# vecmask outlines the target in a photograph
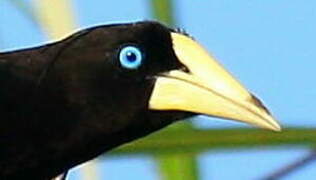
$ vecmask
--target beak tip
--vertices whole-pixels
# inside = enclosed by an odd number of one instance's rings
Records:
[[[266,115],[263,116],[266,116],[265,121],[265,125],[263,125],[263,127],[269,130],[276,131],[274,132],[278,132],[282,131],[282,129],[279,123],[273,117],[271,113],[265,106],[262,102],[262,101],[252,94],[250,93],[251,96],[250,101],[253,105],[259,109]]]
[[[276,122],[278,121],[273,120],[275,121],[271,121],[268,125],[267,127],[266,125],[266,129],[271,130],[277,132],[281,132],[282,130],[281,125],[280,127],[279,123]]]
[[[270,129],[276,132],[281,132],[282,130],[283,129],[279,126],[275,126],[277,127],[273,127],[273,129]]]
[[[282,129],[280,125],[276,126],[273,130],[277,132],[281,132],[282,130]]]

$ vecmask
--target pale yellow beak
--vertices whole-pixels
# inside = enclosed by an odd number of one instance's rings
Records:
[[[174,51],[179,61],[187,67],[190,72],[185,72],[181,70],[173,70],[158,77],[155,84],[149,103],[149,108],[153,110],[178,110],[235,120],[251,124],[260,127],[276,131],[282,130],[277,122],[259,100],[250,93],[205,51],[203,47],[189,37],[178,33],[171,33]]]

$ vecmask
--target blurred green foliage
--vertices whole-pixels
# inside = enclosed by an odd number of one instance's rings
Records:
[[[111,155],[121,155],[134,153],[157,154],[189,153],[200,153],[204,151],[215,149],[226,149],[255,148],[265,146],[302,146],[308,148],[314,148],[316,145],[316,128],[286,128],[280,133],[257,129],[237,129],[198,129],[184,130],[170,131],[166,129],[159,132],[155,133],[148,137],[123,146],[113,151]]]

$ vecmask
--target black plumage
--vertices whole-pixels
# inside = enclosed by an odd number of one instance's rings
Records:
[[[190,67],[181,62],[175,52],[171,32],[178,33],[156,22],[140,22],[138,23],[101,26],[95,27],[78,32],[65,39],[58,42],[38,47],[9,52],[0,53],[0,115],[1,119],[0,128],[0,179],[49,179],[75,166],[122,144],[144,136],[166,126],[175,121],[195,114],[193,110],[184,111],[175,109],[165,110],[153,110],[149,108],[149,102],[158,76],[164,77],[164,73],[174,70],[180,70],[190,75]],[[127,45],[137,46],[142,52],[144,60],[138,69],[129,69],[122,67],[118,60],[120,50]]]
[[[0,179],[35,177],[39,179],[55,176],[77,164],[90,159],[121,144],[143,136],[167,125],[176,119],[183,117],[182,113],[177,114],[152,112],[148,110],[148,100],[155,81],[154,76],[158,73],[183,66],[177,61],[172,49],[172,45],[169,30],[157,23],[148,22],[129,25],[114,25],[97,27],[79,32],[66,39],[56,43],[34,48],[0,54],[0,97],[1,101],[0,106],[1,121],[0,132],[1,143],[0,156]],[[134,44],[142,48],[146,55],[145,63],[136,71],[123,69],[118,62],[118,49],[127,44]]]

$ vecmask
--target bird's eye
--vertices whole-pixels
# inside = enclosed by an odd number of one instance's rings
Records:
[[[129,69],[136,69],[141,65],[143,60],[143,56],[141,51],[138,47],[132,46],[126,46],[121,49],[119,53],[119,60],[122,67]]]

